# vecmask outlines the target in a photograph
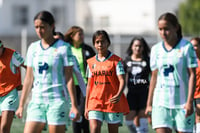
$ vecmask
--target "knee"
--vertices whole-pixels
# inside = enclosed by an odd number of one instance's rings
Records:
[[[90,124],[90,132],[93,133],[100,133],[101,129],[101,126],[97,124]]]

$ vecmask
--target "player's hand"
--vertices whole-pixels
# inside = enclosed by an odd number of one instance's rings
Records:
[[[88,119],[88,111],[86,109],[84,115],[85,119],[89,120]]]
[[[147,106],[145,111],[145,115],[150,116],[151,116],[152,110],[152,106]]]
[[[121,95],[116,95],[112,97],[109,101],[112,103],[114,103],[114,104],[119,102]]]
[[[71,119],[74,121],[78,121],[80,118],[80,114],[78,110],[76,109],[78,108],[71,108],[71,110],[69,116],[72,112],[74,115],[75,116]]]
[[[21,119],[23,116],[23,108],[21,107],[19,107],[16,112],[17,113],[15,113],[17,117]]]
[[[191,115],[194,111],[193,107],[193,103],[186,103],[184,107],[185,118],[186,117],[187,117]]]

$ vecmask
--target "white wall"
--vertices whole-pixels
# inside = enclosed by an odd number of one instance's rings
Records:
[[[61,9],[61,13],[57,14],[59,15],[59,17],[56,21],[60,23],[56,23],[56,30],[64,32],[67,29],[73,24],[75,23],[75,1],[73,0],[4,0],[2,4],[2,6],[0,6],[0,35],[19,35],[24,27],[14,24],[15,20],[13,19],[16,15],[16,13],[13,9],[14,6],[27,6],[28,8],[28,23],[26,26],[28,34],[29,35],[35,35],[34,27],[33,23],[33,19],[36,14],[37,13],[42,10],[47,10],[52,12],[52,8],[55,7],[59,7],[57,8]]]
[[[94,28],[94,29],[103,28],[107,28],[110,32],[115,33],[133,33],[137,34],[142,33],[150,33],[155,30],[154,23],[154,5],[153,0],[102,0],[93,0],[91,1],[90,2],[90,6],[93,18]],[[100,18],[103,16],[109,16],[110,20],[110,26],[108,27],[101,27],[101,24],[98,22],[101,22]]]

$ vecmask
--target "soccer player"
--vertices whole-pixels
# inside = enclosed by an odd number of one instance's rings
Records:
[[[195,70],[197,66],[197,61],[195,52],[191,43],[182,37],[181,26],[178,21],[175,15],[167,12],[161,15],[158,20],[158,28],[162,41],[153,46],[151,50],[150,59],[150,65],[152,72],[150,83],[149,92],[147,103],[146,113],[152,112],[152,126],[156,131],[158,133],[171,133],[173,128],[179,133],[192,132],[193,129],[194,119],[193,102],[194,92],[196,81]]]

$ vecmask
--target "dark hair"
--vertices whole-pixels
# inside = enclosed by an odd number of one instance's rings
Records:
[[[39,14],[38,12],[34,18],[34,21],[38,19],[43,21],[49,24],[50,25],[56,24],[55,23],[55,21],[53,16],[50,12],[46,11],[40,11]],[[54,27],[53,34],[55,33],[55,29]]]
[[[63,33],[62,33],[58,31],[53,33],[55,34],[53,35],[57,35],[60,36],[61,39],[64,40],[64,37]]]
[[[180,23],[179,24],[177,17],[173,14],[168,12],[163,14],[159,17],[158,21],[163,20],[164,20],[170,23],[175,27],[177,27],[178,25],[177,36],[179,40],[182,38],[182,29]]]
[[[143,37],[136,36],[138,37],[134,37],[131,41],[127,50],[127,53],[129,56],[133,54],[132,47],[132,46],[135,40],[136,41],[137,40],[141,42],[143,46],[143,53],[142,54],[144,58],[145,58],[149,57],[150,49],[147,43]]]
[[[92,41],[94,46],[95,42],[95,41],[98,36],[101,36],[108,41],[108,42],[110,46],[111,42],[108,34],[105,30],[97,30],[93,35]]]

